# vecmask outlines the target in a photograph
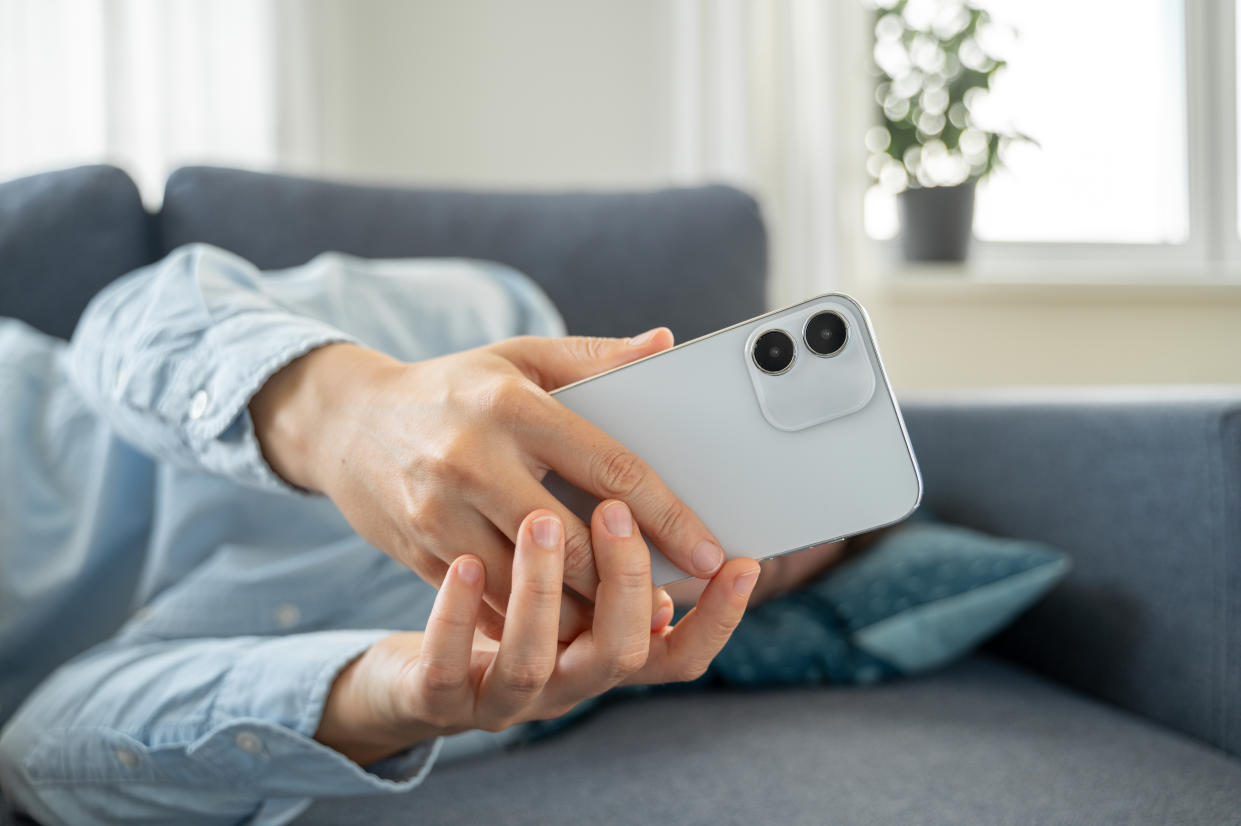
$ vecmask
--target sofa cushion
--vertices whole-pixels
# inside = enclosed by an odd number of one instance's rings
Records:
[[[1241,763],[1197,742],[1055,686],[1017,668],[976,657],[937,675],[873,687],[739,693],[705,692],[634,699],[612,705],[579,727],[515,753],[496,753],[435,767],[424,784],[405,796],[318,802],[300,824],[404,824],[413,819],[440,824],[514,824],[604,823],[613,824],[937,824],[1114,823],[1143,824],[1234,823],[1241,808]]]
[[[67,339],[90,298],[117,277],[153,261],[152,217],[144,210],[137,188],[125,172],[110,166],[87,166],[26,177],[0,184],[0,315],[19,318],[50,334]]]
[[[755,201],[743,193],[724,186],[625,193],[493,193],[362,186],[216,168],[179,169],[169,179],[159,220],[164,251],[189,242],[206,242],[231,250],[265,269],[290,267],[329,250],[376,258],[419,257],[467,257],[499,261],[529,274],[543,287],[563,313],[570,332],[625,336],[667,324],[682,341],[739,321],[764,310],[765,234]]]

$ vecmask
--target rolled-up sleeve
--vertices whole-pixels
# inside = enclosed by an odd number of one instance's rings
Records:
[[[275,638],[169,641],[122,647],[103,646],[63,666],[30,697],[7,727],[0,743],[0,785],[6,798],[41,822],[82,824],[138,821],[218,824],[244,821],[265,824],[285,823],[298,815],[314,798],[404,792],[418,785],[431,769],[440,741],[428,741],[366,769],[313,739],[332,683],[339,671],[388,631],[326,631]]]
[[[356,340],[332,324],[297,312],[268,290],[257,268],[234,255],[202,244],[179,249],[162,261],[130,275],[107,288],[90,304],[75,332],[70,349],[71,376],[80,393],[121,436],[152,456],[226,476],[238,482],[268,489],[288,489],[263,460],[247,411],[248,402],[270,376],[299,356],[328,343]]]

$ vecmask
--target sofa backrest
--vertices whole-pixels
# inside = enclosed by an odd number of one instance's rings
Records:
[[[51,334],[67,338],[90,297],[118,276],[149,263],[186,242],[208,242],[237,253],[266,269],[298,265],[327,250],[369,257],[469,257],[500,261],[533,276],[560,307],[572,332],[623,336],[658,325],[669,325],[682,341],[755,315],[763,310],[766,281],[766,235],[757,205],[749,195],[725,186],[625,192],[565,193],[485,192],[365,186],[219,168],[191,167],[178,170],[168,180],[162,212],[152,217],[143,207],[137,188],[123,171],[109,166],[86,166],[0,183],[0,316],[17,317]]]
[[[682,341],[747,318],[764,310],[767,236],[755,201],[745,193],[723,186],[628,192],[577,193],[481,192],[365,186],[219,168],[193,167],[177,170],[169,179],[158,223],[162,253],[189,242],[207,242],[233,251],[266,269],[290,267],[329,249],[366,257],[472,257],[505,263],[533,276],[560,308],[572,333],[624,336],[667,324]]]
[[[67,338],[91,296],[117,277],[151,261],[156,253],[153,220],[143,207],[136,185],[122,170],[106,166],[88,166],[36,175],[0,183],[0,316],[16,317],[48,333]]]

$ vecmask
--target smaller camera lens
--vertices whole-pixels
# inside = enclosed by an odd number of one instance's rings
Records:
[[[846,342],[847,336],[847,326],[843,318],[837,313],[830,311],[824,311],[812,316],[807,323],[804,332],[804,339],[807,346],[814,354],[821,356],[832,356],[839,352]]]
[[[792,364],[795,356],[795,347],[793,339],[782,330],[769,330],[758,337],[755,342],[752,355],[755,363],[762,372],[774,375],[780,374],[788,370]]]

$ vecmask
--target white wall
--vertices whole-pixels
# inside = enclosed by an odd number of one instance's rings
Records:
[[[668,12],[664,0],[455,0],[448,2],[385,0],[317,0],[320,168],[330,173],[397,180],[512,187],[647,186],[665,183],[670,175],[668,60]]]
[[[1241,383],[1241,287],[1159,287],[979,285],[945,282],[932,276],[927,284],[903,283],[856,290],[872,316],[891,378],[897,391],[1020,385],[1051,385]]]

